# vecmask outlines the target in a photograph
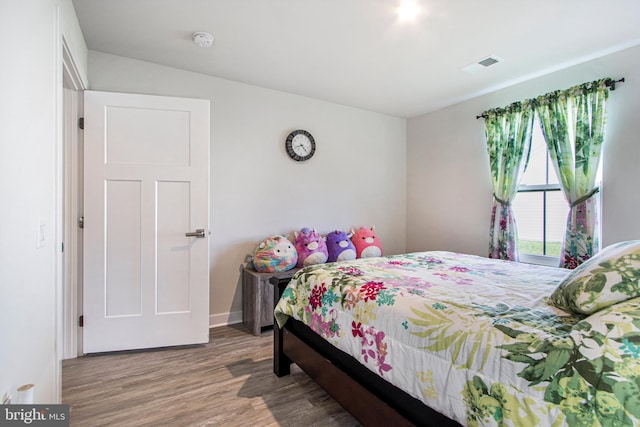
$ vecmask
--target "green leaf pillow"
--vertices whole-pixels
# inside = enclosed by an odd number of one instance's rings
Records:
[[[590,314],[616,303],[640,296],[640,239],[613,244],[605,248],[593,257],[573,270],[558,286],[548,299],[548,303],[566,311],[586,314]]]

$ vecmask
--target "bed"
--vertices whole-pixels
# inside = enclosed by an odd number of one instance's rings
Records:
[[[290,364],[295,362],[365,425],[519,425],[528,426],[583,425],[638,425],[640,418],[640,345],[640,240],[611,246],[575,270],[545,267],[441,251],[415,253],[310,266],[299,271],[288,281],[274,281],[279,287],[276,297],[274,336],[274,372],[279,376],[288,374]]]

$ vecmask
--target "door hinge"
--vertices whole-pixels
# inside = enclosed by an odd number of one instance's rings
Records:
[[[85,228],[84,227],[84,216],[80,216],[78,219],[78,227],[81,229]]]
[[[84,118],[79,118],[78,121],[78,127],[83,130],[84,130]]]
[[[84,325],[84,317],[85,316],[81,315],[78,320],[78,325],[79,327],[83,327]]]
[[[64,242],[62,242],[61,245],[61,252],[64,252]]]

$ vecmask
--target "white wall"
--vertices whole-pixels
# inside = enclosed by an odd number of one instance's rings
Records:
[[[406,198],[406,169],[405,120],[321,101],[93,51],[89,51],[89,78],[91,90],[153,94],[211,99],[211,314],[215,316],[213,323],[225,321],[228,313],[238,315],[242,307],[240,279],[240,268],[245,258],[263,238],[275,233],[290,233],[305,226],[314,227],[321,232],[374,224],[388,254],[405,252]],[[317,152],[311,160],[298,164],[288,158],[284,149],[284,142],[289,132],[298,128],[308,130],[316,140]]]
[[[640,110],[640,47],[634,47],[486,95],[434,112],[407,121],[408,188],[407,193],[407,251],[442,249],[486,255],[488,251],[488,231],[492,201],[491,181],[482,120],[476,120],[476,115],[490,108],[504,106],[514,102],[603,77],[626,78],[610,95],[608,110],[609,114],[603,161],[603,245],[630,239],[640,239],[640,223],[637,216],[640,211],[640,193],[637,189],[640,182],[640,122],[637,115]]]
[[[56,279],[56,229],[57,209],[56,194],[57,160],[60,141],[59,117],[61,102],[61,32],[68,39],[81,74],[86,76],[86,47],[70,0],[23,0],[0,3],[0,50],[3,56],[3,64],[0,68],[0,355],[0,398],[6,391],[15,395],[15,387],[27,383],[36,383],[35,403],[54,403],[60,400],[60,363],[56,346],[59,289]],[[45,246],[36,249],[38,224],[45,224]]]

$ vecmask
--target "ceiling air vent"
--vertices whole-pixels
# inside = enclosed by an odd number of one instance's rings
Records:
[[[498,58],[494,57],[488,57],[478,62],[478,64],[479,64],[486,67],[493,65],[499,62],[500,61]]]
[[[473,74],[479,71],[489,67],[503,61],[502,59],[494,55],[489,56],[466,66],[461,69],[464,71]]]

